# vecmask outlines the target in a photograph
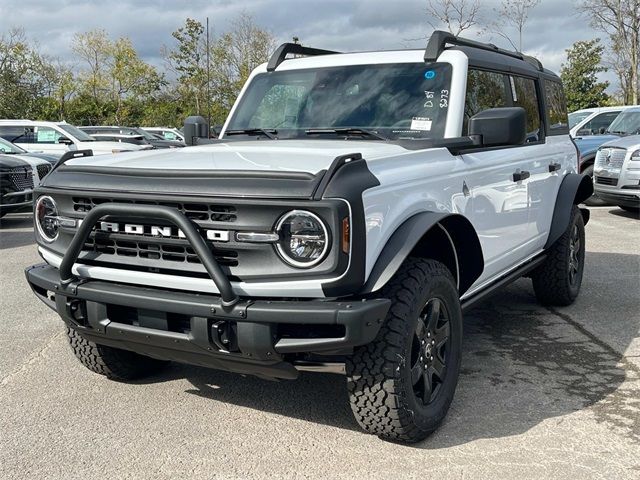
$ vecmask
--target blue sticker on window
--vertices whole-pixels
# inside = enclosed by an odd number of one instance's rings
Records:
[[[425,71],[424,78],[428,80],[435,78],[436,74],[436,72],[432,70]]]

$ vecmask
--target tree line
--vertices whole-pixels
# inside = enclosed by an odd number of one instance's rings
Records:
[[[105,30],[95,30],[74,34],[71,46],[76,61],[70,63],[40,54],[38,44],[27,37],[23,29],[14,28],[0,35],[0,118],[23,118],[67,121],[77,125],[98,124],[158,125],[180,126],[186,116],[197,114],[211,117],[212,124],[222,123],[253,68],[266,61],[276,45],[274,37],[245,12],[233,21],[228,31],[207,38],[205,24],[190,18],[171,35],[171,45],[161,47],[162,68],[150,64],[141,58],[128,37],[111,38]],[[561,69],[569,110],[606,105],[612,103],[637,104],[640,91],[640,0],[582,0],[574,6],[605,39],[595,38],[577,42],[567,50],[567,59]],[[479,0],[426,0],[427,22],[434,28],[445,28],[458,36],[472,27],[486,35],[498,35],[516,50],[523,51],[523,36],[531,11],[539,5],[540,0],[503,0],[498,8],[486,13]],[[598,80],[598,74],[609,70],[616,74],[618,87],[612,98],[606,92],[610,83]],[[208,60],[212,68],[207,71]]]
[[[229,30],[207,39],[205,25],[188,17],[183,25],[172,33],[173,44],[161,48],[164,69],[152,65],[141,58],[128,37],[111,38],[105,30],[99,29],[75,34],[71,44],[75,60],[72,64],[39,53],[38,44],[28,39],[23,29],[14,28],[0,36],[0,118],[22,118],[65,121],[78,125],[101,124],[180,126],[188,115],[210,115],[212,124],[222,123],[250,72],[257,66],[267,60],[276,45],[273,36],[266,30],[258,26],[250,15],[242,14],[233,21]],[[211,67],[207,73],[207,56]]]

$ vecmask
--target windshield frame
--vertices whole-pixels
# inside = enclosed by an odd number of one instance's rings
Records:
[[[410,61],[400,61],[391,63],[372,63],[349,65],[335,65],[319,67],[289,69],[272,72],[260,72],[252,76],[233,109],[220,138],[227,138],[227,132],[236,131],[234,137],[244,130],[251,132],[258,130],[274,131],[275,139],[332,139],[346,137],[360,139],[395,142],[418,141],[437,141],[445,139],[451,109],[453,102],[445,99],[444,108],[438,104],[439,99],[438,95],[427,98],[434,98],[429,111],[425,97],[428,89],[436,93],[445,92],[448,96],[453,88],[454,66],[449,62],[434,62],[426,63]],[[404,106],[408,109],[413,107],[406,100],[420,100],[419,105],[414,112],[406,111],[398,114],[386,112],[381,116],[382,120],[398,121],[387,125],[352,124],[342,125],[343,118],[339,117],[327,122],[321,121],[307,125],[300,123],[300,110],[293,116],[295,124],[291,126],[254,126],[251,121],[270,90],[279,85],[296,85],[296,80],[268,83],[263,79],[276,75],[291,76],[315,73],[316,77],[311,77],[303,96],[299,98],[300,104],[307,102],[317,86],[323,72],[327,77],[332,70],[353,69],[353,73],[345,73],[343,81],[361,80],[370,71],[374,73],[388,69],[397,71],[396,75],[382,76],[384,80],[389,79],[389,84],[402,80],[402,76],[413,74],[412,69],[424,76],[424,80],[413,80],[406,92],[406,98],[397,100],[393,98],[397,105]],[[398,95],[406,91],[399,89],[386,91],[381,87],[368,96],[354,99],[353,107],[358,108],[369,105],[365,103],[372,98],[379,102],[374,104],[376,109],[393,108],[393,103],[380,103],[380,97],[386,93]],[[330,86],[337,90],[325,90],[330,94],[336,91],[343,94],[341,98],[348,98],[348,90],[354,84],[339,82]],[[430,127],[414,129],[414,120],[427,120]],[[312,132],[319,130],[339,130],[337,134],[317,136]],[[330,119],[334,113],[350,113],[352,110],[331,111],[331,102],[327,102],[327,107]],[[376,139],[374,135],[352,134],[355,129],[376,134],[384,139]],[[257,105],[247,111],[242,111],[245,105]],[[438,75],[426,76],[429,71],[436,71]],[[407,124],[400,127],[398,118]],[[262,87],[256,85],[261,80],[265,82]],[[347,135],[342,134],[345,130],[349,131]],[[366,87],[367,83],[357,83]],[[251,99],[252,93],[256,97]],[[437,76],[437,80],[431,80]],[[436,127],[432,128],[432,122]]]

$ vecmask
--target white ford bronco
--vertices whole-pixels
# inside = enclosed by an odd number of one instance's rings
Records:
[[[34,293],[63,318],[75,356],[90,370],[120,381],[152,373],[170,360],[277,379],[295,379],[302,370],[345,372],[353,412],[362,429],[386,439],[413,442],[426,438],[443,421],[453,397],[461,362],[462,312],[517,278],[530,275],[537,298],[544,304],[569,305],[579,293],[584,267],[586,210],[576,206],[593,193],[592,181],[577,173],[577,151],[569,135],[566,109],[560,80],[531,57],[435,31],[424,50],[337,53],[286,43],[250,75],[217,141],[181,149],[85,158],[86,152],[68,153],[35,192],[35,226],[39,252],[45,262],[25,271]]]

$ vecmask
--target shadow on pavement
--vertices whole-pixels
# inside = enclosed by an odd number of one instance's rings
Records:
[[[35,240],[33,230],[33,218],[31,214],[15,214],[8,215],[0,219],[0,250],[4,249],[15,248],[31,244],[35,244]],[[25,228],[29,230],[24,231]]]
[[[636,219],[640,219],[640,212],[633,212],[624,210],[620,208],[616,208],[608,211],[610,214],[625,218]]]
[[[537,305],[529,280],[522,279],[465,316],[465,334],[462,372],[453,405],[443,426],[432,436],[417,447],[433,449],[462,444],[478,439],[519,435],[549,418],[566,415],[590,406],[598,421],[620,430],[622,434],[640,441],[640,410],[637,403],[640,392],[631,388],[619,389],[627,374],[640,379],[640,369],[626,361],[618,351],[623,352],[637,334],[640,324],[610,315],[609,304],[589,297],[593,291],[613,292],[612,302],[624,292],[609,283],[605,273],[585,276],[580,305],[556,309]],[[344,377],[328,374],[306,374],[296,381],[275,382],[195,367],[175,365],[162,376],[154,378],[152,382],[186,377],[193,387],[189,392],[202,397],[346,429],[360,431],[350,411]],[[585,308],[594,316],[598,316],[616,331],[616,350],[570,317]],[[591,270],[598,272],[601,265],[628,265],[632,272],[637,266],[637,256],[589,252]]]

